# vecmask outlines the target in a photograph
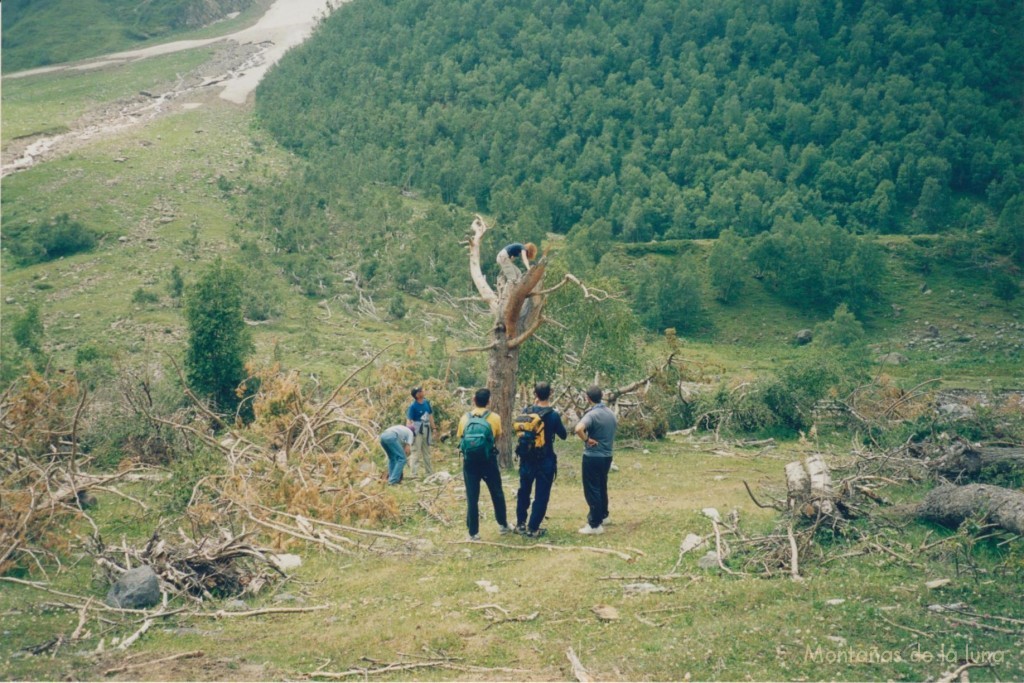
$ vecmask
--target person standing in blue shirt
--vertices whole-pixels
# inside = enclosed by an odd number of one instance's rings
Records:
[[[410,477],[417,478],[421,463],[425,477],[433,473],[430,451],[435,424],[431,404],[425,397],[423,387],[415,387],[410,390],[413,400],[407,411],[407,425],[413,432],[415,436],[410,461]]]

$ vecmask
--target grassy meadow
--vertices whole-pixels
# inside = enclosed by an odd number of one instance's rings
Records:
[[[435,458],[456,480],[440,490],[411,482],[390,491],[403,515],[390,530],[415,539],[403,547],[344,556],[287,543],[281,549],[301,555],[303,565],[270,592],[249,600],[248,607],[325,606],[322,611],[252,617],[166,620],[123,653],[113,643],[129,633],[96,620],[82,639],[36,656],[29,649],[74,631],[79,615],[61,607],[58,595],[0,581],[0,678],[7,680],[272,680],[445,657],[455,668],[402,668],[373,677],[377,680],[572,680],[569,647],[596,680],[925,680],[953,670],[972,655],[990,665],[971,669],[973,680],[1024,680],[1024,567],[1018,546],[978,540],[913,521],[909,510],[922,488],[890,487],[873,537],[891,553],[852,540],[832,539],[827,562],[814,551],[802,560],[803,581],[792,581],[784,567],[770,580],[697,567],[706,547],[679,557],[680,541],[690,532],[715,541],[703,508],[736,511],[747,534],[771,533],[779,515],[754,506],[743,485],[784,496],[784,464],[812,452],[823,452],[844,463],[852,448],[845,437],[819,443],[793,440],[754,449],[698,432],[654,442],[622,443],[609,484],[613,522],[603,537],[578,536],[585,514],[576,441],[561,445],[560,469],[542,542],[563,550],[531,549],[527,538],[498,536],[486,491],[481,498],[483,544],[467,543],[458,462],[451,446],[437,446]],[[99,347],[120,365],[157,367],[183,354],[186,334],[181,308],[167,290],[172,267],[190,277],[202,263],[238,254],[246,187],[270,182],[294,160],[251,122],[250,112],[207,94],[149,123],[97,138],[60,157],[2,180],[3,224],[32,224],[65,213],[102,234],[93,251],[25,267],[3,252],[0,313],[5,329],[32,301],[41,305],[45,347],[55,367],[71,370],[83,345]],[[995,300],[984,277],[936,262],[926,276],[918,265],[922,246],[909,237],[885,239],[891,274],[865,326],[873,354],[900,351],[909,363],[878,369],[906,384],[938,377],[947,388],[1020,389],[1024,378],[1022,306]],[[341,302],[305,297],[276,271],[264,277],[284,294],[280,314],[252,326],[258,361],[276,360],[328,386],[389,342],[402,343],[383,363],[397,364],[436,329],[425,318],[452,315],[441,303],[409,298],[417,313],[397,322],[350,314]],[[26,135],[64,131],[80,118],[203,63],[213,47],[95,71],[41,75],[3,82],[3,145]],[[716,379],[749,380],[803,353],[791,342],[795,331],[821,321],[821,314],[782,305],[750,277],[740,304],[724,305],[708,298],[711,326],[683,343],[682,355]],[[182,481],[125,484],[122,491],[150,503],[147,509],[101,490],[96,518],[109,542],[142,541],[158,528],[171,533],[168,501],[181,496]],[[49,569],[50,588],[101,600],[107,589],[97,570],[71,541],[86,528],[66,528],[70,548],[61,573]],[[959,602],[1008,621],[978,625],[928,609]],[[505,481],[506,500],[514,510],[517,481],[510,472]],[[481,342],[467,330],[444,350]],[[153,665],[145,663],[192,650],[202,655]],[[435,499],[440,518],[425,514],[419,501]],[[663,358],[662,341],[653,339],[643,353]],[[4,363],[12,359],[10,331],[3,329]],[[586,550],[585,545],[626,553],[630,560]],[[139,289],[156,295],[156,301],[137,303]],[[452,226],[452,239],[461,239],[467,226]],[[951,582],[933,590],[925,582],[945,578]],[[930,324],[940,328],[939,340],[926,336]]]
[[[405,485],[394,491],[405,520],[393,530],[416,539],[403,549],[346,557],[293,546],[305,563],[270,593],[249,601],[249,607],[327,606],[323,611],[232,619],[157,623],[126,657],[113,651],[112,633],[106,634],[107,653],[93,656],[99,633],[65,649],[56,658],[28,656],[22,649],[75,628],[76,613],[42,607],[53,597],[27,587],[6,585],[0,595],[0,628],[6,633],[0,656],[9,679],[249,680],[294,678],[318,670],[332,672],[445,656],[469,670],[433,668],[401,670],[373,677],[383,680],[570,680],[569,647],[596,680],[923,680],[954,668],[941,653],[989,653],[991,668],[971,670],[976,680],[1015,680],[1024,675],[1020,636],[956,625],[927,607],[964,601],[976,612],[1022,618],[1019,576],[991,574],[999,552],[994,543],[976,548],[976,565],[956,567],[951,558],[963,552],[965,538],[905,521],[896,511],[879,540],[912,554],[911,565],[883,552],[856,556],[865,546],[850,542],[847,557],[827,564],[805,557],[804,582],[792,582],[783,568],[775,579],[734,576],[696,566],[707,547],[684,554],[675,579],[657,580],[675,567],[681,538],[692,532],[715,544],[710,523],[700,512],[704,507],[738,511],[741,528],[751,534],[770,530],[775,514],[755,507],[743,488],[744,479],[760,494],[781,488],[784,463],[817,448],[793,443],[777,449],[740,448],[708,439],[678,438],[619,451],[609,485],[613,523],[602,536],[584,539],[575,532],[585,517],[576,444],[564,444],[543,542],[563,550],[525,549],[535,541],[498,534],[486,492],[483,497],[482,543],[465,543],[464,502],[456,488]],[[97,520],[109,525],[109,536],[145,537],[158,525],[160,515],[103,493]],[[53,587],[101,599],[106,587],[93,580],[88,562],[74,563]],[[203,656],[106,676],[102,673],[124,662],[143,663],[176,653],[200,650]],[[449,524],[425,515],[416,503],[431,499]],[[626,553],[631,561],[581,548],[591,546]],[[505,479],[506,500],[513,503],[517,481]],[[924,583],[942,577],[952,582],[931,590]],[[616,611],[603,619],[594,610],[606,606]],[[455,457],[442,462],[458,476]],[[490,593],[481,581],[498,588]]]

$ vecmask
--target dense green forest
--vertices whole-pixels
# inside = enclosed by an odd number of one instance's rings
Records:
[[[10,72],[69,61],[130,48],[132,44],[185,29],[197,28],[235,11],[240,11],[253,4],[252,0],[104,0],[7,0],[3,4],[2,21],[3,43],[3,72]]]
[[[372,181],[421,192],[463,209],[488,212],[521,239],[539,240],[548,232],[568,234],[573,268],[597,267],[614,244],[732,236],[711,261],[714,295],[729,301],[740,293],[728,281],[740,258],[749,258],[768,288],[795,303],[810,303],[829,313],[840,301],[860,310],[872,299],[882,263],[862,233],[967,233],[994,253],[1024,258],[1024,122],[1020,106],[1024,86],[1024,5],[998,0],[971,3],[777,0],[753,6],[738,0],[551,2],[366,0],[335,11],[311,40],[288,55],[258,88],[257,117],[278,139],[310,161],[302,172],[254,203],[254,223],[296,275],[322,290],[331,267],[321,254],[343,249],[371,277],[383,263],[385,270],[420,273],[420,284],[449,284],[447,271],[460,252],[423,226],[404,232],[403,245],[383,248],[380,230],[336,223],[341,186]],[[670,293],[689,287],[677,264],[624,280],[634,290],[637,309],[654,329],[678,319],[699,320],[698,310]],[[381,222],[402,226],[395,209]]]
[[[931,232],[953,227],[979,228],[996,221],[1024,180],[1024,122],[1021,115],[1024,7],[1018,2],[823,2],[780,0],[753,5],[737,0],[702,2],[605,0],[598,3],[369,0],[341,8],[313,39],[283,61],[260,88],[257,111],[262,121],[288,146],[326,165],[352,165],[368,178],[436,193],[440,198],[515,221],[532,234],[545,230],[627,241],[715,236],[728,227],[747,237],[772,229],[781,219],[812,216],[855,232]]]

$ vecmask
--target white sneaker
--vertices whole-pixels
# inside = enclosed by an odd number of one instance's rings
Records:
[[[602,526],[607,525],[613,525],[614,523],[611,517],[605,517],[603,521],[602,522]]]
[[[579,533],[586,535],[597,535],[605,533],[602,524],[597,527],[591,527],[589,524],[579,529]]]
[[[481,538],[479,534],[475,534],[477,535],[469,535],[467,539],[467,540],[472,541],[477,541],[481,540]]]
[[[499,535],[506,535],[515,531],[512,527],[505,525],[507,526],[499,526]]]

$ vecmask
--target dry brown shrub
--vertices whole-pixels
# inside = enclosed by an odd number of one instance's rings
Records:
[[[0,399],[0,575],[18,566],[30,568],[29,561],[41,569],[40,554],[52,556],[67,549],[67,535],[61,531],[77,511],[60,492],[73,493],[72,478],[77,468],[76,457],[80,457],[75,444],[77,421],[85,397],[73,375],[46,376],[31,372],[14,383]]]

